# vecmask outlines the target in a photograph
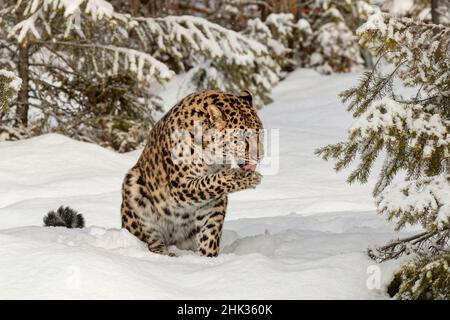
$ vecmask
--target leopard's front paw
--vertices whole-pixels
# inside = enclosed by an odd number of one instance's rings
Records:
[[[251,188],[254,188],[261,183],[262,176],[259,172],[253,171],[249,171],[243,170],[239,168],[234,168],[232,172],[233,177],[233,181],[232,182],[236,183],[237,189],[239,190]]]
[[[261,183],[262,176],[259,172],[253,171],[255,172],[245,172],[246,174],[244,181],[248,189],[249,188],[254,188]]]

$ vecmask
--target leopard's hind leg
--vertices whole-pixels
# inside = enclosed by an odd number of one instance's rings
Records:
[[[147,243],[148,249],[152,252],[165,255],[173,256],[174,254],[170,253],[164,241],[164,239],[157,228],[142,223],[145,210],[149,210],[149,196],[140,173],[139,169],[135,167],[130,170],[125,177],[122,188],[122,200],[121,211],[122,227],[127,229],[130,233],[134,235],[142,241]]]

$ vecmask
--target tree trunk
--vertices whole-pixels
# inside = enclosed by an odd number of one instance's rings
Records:
[[[273,9],[272,11],[278,13],[290,13],[294,15],[294,17],[297,17],[297,0],[280,0],[276,1],[271,1],[270,4],[271,4]]]
[[[305,3],[304,1],[300,1],[298,4],[296,20],[302,19],[304,15]]]
[[[449,183],[450,185],[450,158],[446,160],[446,168],[447,180]]]
[[[29,108],[28,95],[29,85],[28,87],[29,75],[29,49],[28,45],[20,46],[19,45],[18,65],[18,75],[22,80],[22,84],[20,90],[18,94],[18,100],[15,118],[16,125],[28,126],[28,112]]]
[[[431,7],[432,23],[435,24],[439,24],[439,15],[438,10],[439,0],[431,0]]]
[[[132,15],[136,16],[139,15],[140,5],[141,7],[140,1],[138,0],[132,0],[128,3],[130,3],[130,7]]]
[[[269,7],[267,6],[262,5],[260,6],[261,14],[261,20],[264,21],[265,21],[268,16],[269,16],[271,12],[272,14],[273,8],[272,6],[272,10],[269,10]]]

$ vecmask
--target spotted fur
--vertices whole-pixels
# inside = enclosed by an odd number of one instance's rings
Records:
[[[230,164],[203,157],[194,162],[190,161],[186,162],[180,161],[193,154],[196,146],[191,142],[197,140],[196,124],[200,123],[206,129],[214,129],[220,134],[230,130],[250,130],[260,133],[263,126],[252,104],[251,94],[247,91],[237,95],[215,91],[208,91],[189,95],[176,104],[150,131],[147,143],[137,163],[127,173],[123,183],[121,212],[122,226],[147,244],[151,252],[167,255],[173,255],[168,249],[168,245],[176,245],[178,248],[199,251],[202,255],[210,257],[218,255],[223,223],[225,217],[229,193],[249,188],[253,188],[261,182],[261,175],[257,172],[244,170],[240,168],[232,168]],[[259,137],[257,157],[245,152],[249,145],[230,140],[239,161],[242,165],[257,163],[261,159],[262,143]],[[202,149],[214,148],[218,138],[227,139],[218,135],[204,138],[199,144]],[[184,129],[192,139],[174,138],[174,133]],[[183,150],[188,152],[183,156]]]

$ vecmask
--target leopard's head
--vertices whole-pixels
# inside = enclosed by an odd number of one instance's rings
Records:
[[[257,165],[261,160],[264,154],[263,143],[263,125],[253,104],[253,97],[249,91],[243,91],[238,95],[234,95],[226,93],[211,93],[212,96],[211,103],[206,106],[208,122],[208,130],[204,136],[204,150],[211,151],[214,156],[210,156],[209,160],[215,162],[216,165],[222,164],[228,168],[234,161],[242,170],[255,171]]]

